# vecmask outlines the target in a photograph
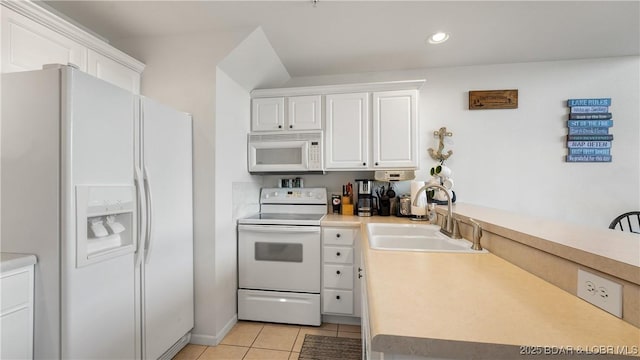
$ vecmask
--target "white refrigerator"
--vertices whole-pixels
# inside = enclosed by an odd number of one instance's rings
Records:
[[[35,276],[34,339],[34,359],[146,359],[169,358],[188,342],[193,323],[192,133],[190,116],[153,102],[67,66],[51,66],[43,70],[2,74],[1,173],[1,207],[2,221],[0,247],[3,252],[32,253],[38,257]]]

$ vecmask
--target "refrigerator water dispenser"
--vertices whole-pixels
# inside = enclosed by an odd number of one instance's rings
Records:
[[[77,214],[76,231],[77,244],[76,249],[76,266],[80,267],[135,252],[136,248],[135,233],[135,186],[100,186],[82,185],[76,187],[76,210]]]

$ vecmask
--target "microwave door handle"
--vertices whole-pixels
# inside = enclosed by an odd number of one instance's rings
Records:
[[[254,225],[239,225],[239,231],[247,231],[265,233],[320,233],[322,229],[318,226],[290,226]]]
[[[305,169],[309,170],[309,142],[304,142],[302,149],[302,162],[301,166]]]

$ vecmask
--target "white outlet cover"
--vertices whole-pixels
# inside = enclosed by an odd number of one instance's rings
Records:
[[[622,319],[622,285],[580,269],[578,271],[577,296],[594,305]]]

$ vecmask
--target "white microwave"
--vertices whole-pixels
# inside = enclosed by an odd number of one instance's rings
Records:
[[[324,172],[323,159],[323,135],[322,131],[309,131],[307,132],[280,132],[250,133],[248,136],[248,170],[252,173],[277,173]]]

